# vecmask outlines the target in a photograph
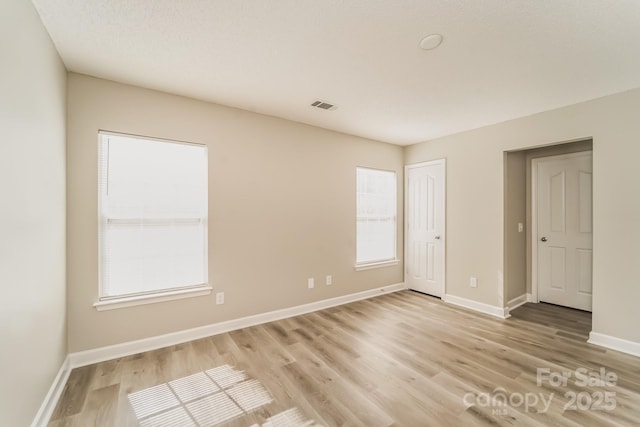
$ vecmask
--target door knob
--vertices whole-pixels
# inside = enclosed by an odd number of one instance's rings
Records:
[[[437,235],[435,237],[436,240],[440,240],[441,236]]]
[[[547,238],[546,237],[542,237],[540,240],[543,242],[546,242],[547,240]]]

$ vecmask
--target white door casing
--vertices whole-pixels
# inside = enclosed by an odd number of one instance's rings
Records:
[[[541,301],[588,311],[592,310],[592,151],[540,158],[532,160],[532,182],[535,187],[532,192],[533,212],[533,267],[532,265],[534,299]]]
[[[408,288],[435,296],[440,297],[444,296],[445,276],[445,159],[405,166],[405,228],[406,234],[405,267],[405,282]]]

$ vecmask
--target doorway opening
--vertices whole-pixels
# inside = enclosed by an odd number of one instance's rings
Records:
[[[542,301],[587,310],[591,309],[590,283],[591,271],[591,239],[590,235],[591,217],[591,156],[585,163],[585,159],[592,150],[593,144],[591,139],[583,140],[504,153],[504,306],[510,311],[525,303]],[[551,209],[552,217],[547,216],[545,226],[540,228],[540,203],[536,203],[540,196],[538,190],[543,187],[544,209]],[[562,159],[582,158],[582,165],[565,169]],[[544,163],[544,183],[540,182],[541,177],[536,167]],[[575,243],[576,228],[590,233],[578,233],[583,241]],[[578,295],[580,300],[576,305],[563,289],[574,296]],[[568,247],[560,244],[566,237],[571,240]],[[542,280],[546,292],[538,292]],[[584,213],[575,215],[581,204]],[[551,229],[556,230],[551,242]],[[565,236],[559,231],[572,231]],[[549,221],[554,222],[549,229]],[[567,160],[571,165],[574,160]]]

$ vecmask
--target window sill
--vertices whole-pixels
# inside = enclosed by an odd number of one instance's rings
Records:
[[[102,301],[99,301],[93,304],[94,308],[98,311],[110,310],[128,307],[162,302],[200,296],[209,295],[212,291],[212,287],[207,285],[195,288],[170,291],[149,295],[142,295],[119,298]]]
[[[395,260],[391,260],[371,263],[365,264],[356,264],[355,267],[355,271],[360,271],[385,267],[397,265],[400,261],[399,259],[393,259]]]

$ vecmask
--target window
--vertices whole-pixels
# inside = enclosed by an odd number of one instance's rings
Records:
[[[209,288],[207,282],[207,153],[206,146],[101,132],[99,136],[99,194],[100,302],[96,303],[96,307],[115,299],[141,300],[151,296],[174,294],[178,295]]]
[[[396,224],[397,208],[396,193],[397,189],[395,172],[357,167],[357,216],[356,267],[371,264],[381,264],[396,260]]]

